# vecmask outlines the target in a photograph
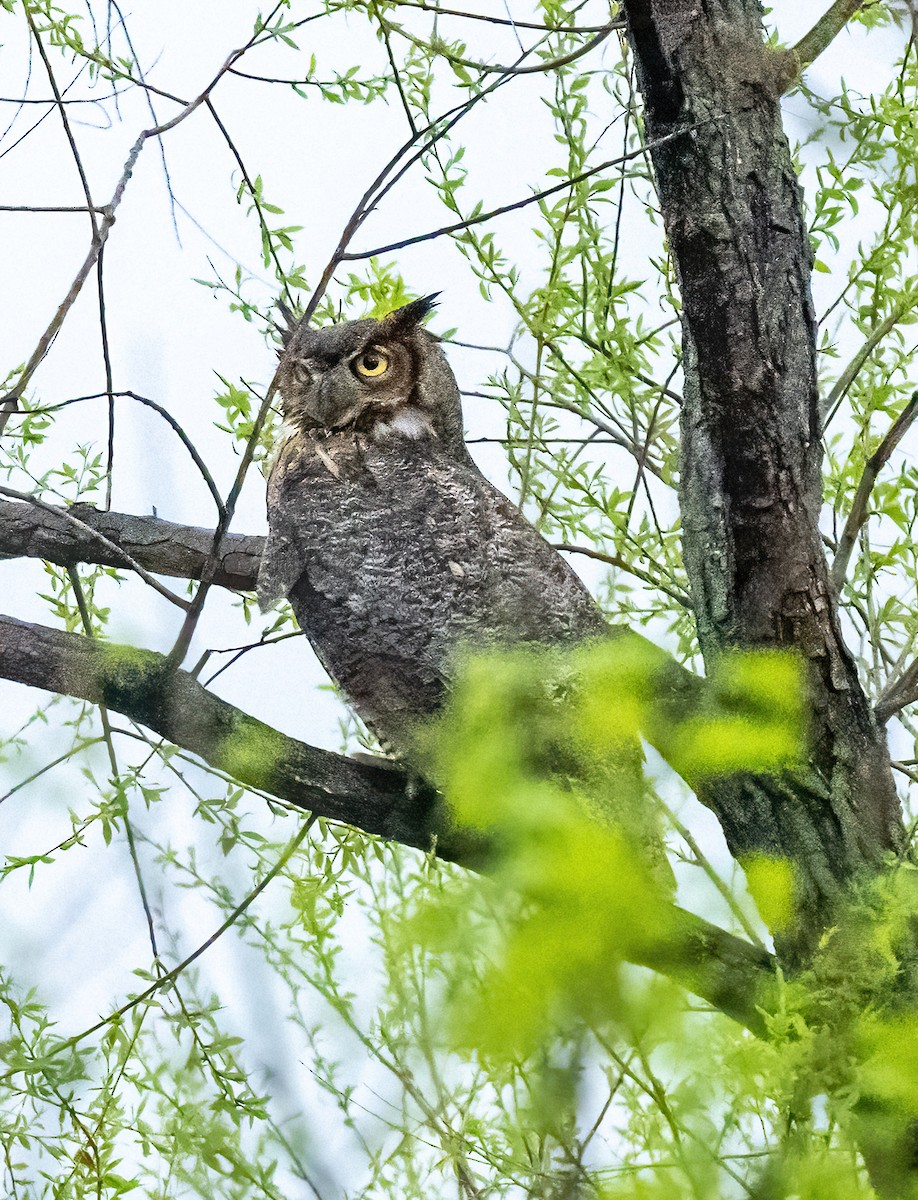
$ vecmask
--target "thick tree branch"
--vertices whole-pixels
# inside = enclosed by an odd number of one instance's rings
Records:
[[[353,824],[368,832],[429,850],[437,827],[429,796],[412,799],[406,791],[406,779],[402,772],[365,764],[293,740],[215,696],[186,671],[169,670],[165,656],[146,650],[96,641],[0,615],[0,677],[105,706],[141,724],[236,779],[324,817]]]
[[[210,568],[210,555],[215,536],[211,530],[180,525],[152,517],[141,517],[102,511],[85,504],[57,510],[50,506],[0,502],[0,557],[29,556],[68,566],[83,562],[115,566],[138,564],[148,572],[199,580]],[[645,737],[674,768],[680,772],[681,747],[679,723],[688,713],[697,714],[718,700],[710,696],[706,683],[640,635],[628,629],[610,627],[610,635],[640,643],[647,654],[647,666],[654,671],[654,688],[661,701],[650,710]],[[260,536],[224,534],[211,583],[234,590],[255,591],[264,539]],[[716,790],[705,799],[723,821]],[[130,564],[118,554],[119,546],[130,556]],[[682,768],[689,785],[696,783]]]
[[[101,511],[83,504],[60,510],[0,500],[0,557],[34,557],[66,566],[81,562],[118,567],[130,567],[129,558],[154,574],[187,579],[200,579],[213,546],[214,530],[180,525],[154,517],[145,517]],[[212,584],[233,590],[254,591],[264,539],[259,536],[227,533],[222,539]],[[91,533],[95,530],[125,552],[123,556]],[[68,521],[68,515],[78,518],[78,522]]]
[[[0,495],[18,500],[40,512],[47,512],[54,522],[59,521],[99,544],[101,551],[111,557],[116,557],[120,564],[136,572],[145,582],[166,599],[187,612],[190,607],[189,602],[171,592],[156,580],[141,563],[109,539],[99,530],[83,522],[72,508],[58,509],[37,497],[0,485]]]
[[[685,765],[682,726],[687,717],[722,713],[723,699],[702,680],[636,632],[610,628],[610,633],[641,647],[654,674],[652,686],[659,701],[647,709],[643,736],[698,793],[700,799],[716,814],[732,847],[774,854],[785,854],[785,845],[810,847],[807,869],[815,887],[828,895],[837,891],[847,863],[845,849],[827,836],[821,822],[829,799],[827,786],[816,771],[804,770],[772,776],[735,776],[706,782],[695,779]],[[69,510],[61,510],[58,518],[52,509],[0,502],[0,555],[28,555],[67,565],[82,561],[118,566],[120,559],[84,527],[96,528],[130,552],[132,558],[152,572],[198,579],[206,568],[214,536],[211,530],[188,527],[153,518],[98,511],[89,506],[77,506],[80,522],[68,522]],[[222,540],[214,584],[236,590],[254,591],[263,543],[259,536],[227,535]],[[750,814],[770,814],[771,826],[750,826]]]
[[[166,657],[149,651],[107,644],[0,615],[0,677],[102,705],[137,722],[249,786],[319,815],[424,850],[435,848],[439,854],[476,868],[481,862],[481,842],[450,827],[443,808],[430,793],[410,786],[401,770],[365,764],[291,739],[215,696],[184,671],[169,669]],[[640,964],[672,978],[755,1032],[764,1032],[764,1013],[776,1002],[777,986],[770,956],[749,943],[677,907],[669,929],[660,942],[644,952]]]

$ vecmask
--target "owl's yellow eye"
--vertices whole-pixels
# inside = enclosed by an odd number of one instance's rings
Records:
[[[364,351],[356,360],[354,365],[357,375],[366,378],[377,378],[385,374],[389,367],[389,358],[387,354],[378,348],[372,347]]]

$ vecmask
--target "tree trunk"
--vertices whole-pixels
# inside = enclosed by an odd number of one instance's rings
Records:
[[[681,501],[685,554],[702,652],[709,668],[728,647],[795,648],[804,658],[809,700],[810,777],[808,781],[742,778],[720,787],[722,824],[730,849],[739,860],[760,853],[788,858],[795,870],[797,921],[780,939],[779,952],[787,967],[806,963],[852,876],[903,845],[903,827],[883,732],[876,722],[840,632],[836,601],[819,537],[821,447],[816,365],[816,328],[810,289],[811,258],[796,175],[779,115],[784,58],[764,47],[760,5],[753,0],[624,0],[650,140],[687,131],[652,151],[658,192],[682,295],[685,384],[682,417]]]
[[[880,869],[884,855],[904,848],[905,836],[883,731],[876,721],[840,632],[837,604],[820,541],[821,429],[816,366],[816,325],[810,290],[811,258],[798,183],[779,115],[785,61],[764,46],[760,5],[747,0],[624,0],[650,139],[685,129],[686,134],[652,150],[658,193],[683,300],[684,393],[680,497],[684,532],[683,547],[703,655],[709,668],[728,647],[795,648],[804,659],[809,702],[810,780],[735,778],[720,785],[719,814],[730,849],[739,861],[756,852],[782,856],[794,865],[796,920],[775,942],[786,969],[810,963],[822,932],[837,917],[850,883]],[[874,1186],[883,1197],[918,1195],[916,1123],[907,1110],[864,1094],[855,1112],[855,1128]],[[869,997],[881,1009],[914,1008],[907,970],[901,970],[892,996]]]

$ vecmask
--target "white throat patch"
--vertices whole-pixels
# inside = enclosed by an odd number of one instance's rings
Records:
[[[406,437],[412,440],[418,440],[427,436],[434,436],[434,431],[428,420],[418,408],[406,406],[396,411],[390,419],[377,421],[373,428],[372,435],[376,441],[385,441],[397,436]]]

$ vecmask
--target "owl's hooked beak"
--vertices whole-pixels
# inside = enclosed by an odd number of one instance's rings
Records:
[[[307,406],[308,410],[320,426],[330,429],[343,428],[353,422],[359,414],[360,405],[356,404],[342,412],[341,403],[341,387],[335,371],[331,370],[322,375]]]

